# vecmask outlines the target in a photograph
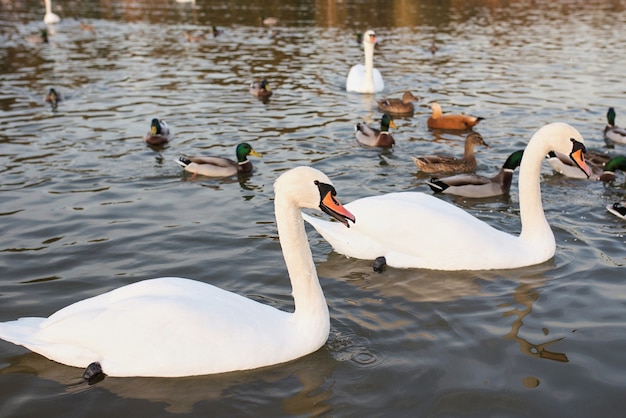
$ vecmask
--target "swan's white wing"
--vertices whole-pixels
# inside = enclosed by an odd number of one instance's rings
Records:
[[[432,196],[423,193],[407,192],[362,198],[344,206],[355,215],[356,221],[349,229],[339,229],[340,224],[305,218],[333,247],[339,253],[360,259],[374,259],[380,256],[385,256],[390,266],[403,268],[412,267],[449,270],[507,268],[519,263],[518,256],[524,257],[524,250],[519,238],[495,229],[489,225],[459,208]]]
[[[358,64],[351,67],[346,82],[346,90],[349,92],[364,92],[365,80],[365,68],[363,64]]]
[[[384,90],[384,82],[381,74],[379,70],[375,68],[373,69],[374,85],[374,92],[380,92]]]
[[[178,278],[162,278],[135,283],[98,296],[80,301],[61,310],[46,319],[32,318],[0,324],[0,336],[61,363],[78,367],[86,367],[90,362],[99,361],[107,374],[115,376],[182,376],[257,367],[259,361],[269,365],[284,346],[287,335],[276,335],[277,330],[285,329],[285,323],[289,321],[289,314],[238,295],[204,283]],[[272,335],[273,341],[261,341],[264,335]]]

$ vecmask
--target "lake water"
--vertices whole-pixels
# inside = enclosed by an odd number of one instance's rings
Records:
[[[410,156],[438,152],[461,154],[464,135],[427,129],[428,103],[437,100],[445,111],[485,117],[476,129],[491,147],[478,149],[479,173],[495,174],[511,151],[523,148],[532,134],[545,123],[561,121],[574,125],[585,138],[588,149],[624,155],[626,146],[607,147],[602,137],[607,107],[616,107],[618,124],[626,125],[625,1],[303,1],[197,1],[195,5],[164,1],[55,1],[52,8],[64,20],[50,28],[50,44],[34,44],[25,39],[43,28],[44,6],[38,1],[0,1],[0,270],[0,322],[24,316],[45,316],[73,302],[143,279],[173,275],[207,282],[285,310],[294,308],[274,221],[272,183],[283,170],[300,165],[312,165],[330,176],[343,203],[368,195],[411,190],[431,193]],[[296,361],[252,371],[178,379],[110,378],[90,387],[79,380],[83,370],[61,365],[0,340],[0,416],[247,416],[618,417],[626,407],[626,316],[626,223],[607,212],[604,206],[625,198],[626,180],[621,171],[612,185],[564,178],[543,165],[543,205],[558,242],[555,258],[540,265],[513,270],[466,272],[386,269],[381,275],[372,271],[372,262],[340,257],[311,227],[306,228],[331,315],[331,332],[325,347]],[[394,150],[360,147],[354,139],[353,123],[380,119],[375,99],[400,96],[407,89],[421,98],[413,117],[396,118]],[[187,175],[173,161],[180,154],[233,155],[236,143],[247,141],[264,156],[252,160],[256,170],[249,176],[219,180]],[[374,95],[347,94],[344,90],[348,68],[364,59],[354,33],[373,27],[379,38],[374,60],[386,82],[385,92]],[[501,229],[517,234],[520,228],[516,173],[510,196],[477,200],[443,197]],[[167,120],[174,138],[167,146],[152,149],[142,141],[153,116]],[[249,82],[266,77],[275,94],[266,104],[248,95]],[[41,99],[51,86],[65,96],[55,112]],[[262,14],[280,19],[273,35],[260,22]],[[209,34],[201,42],[186,42],[184,32]],[[216,38],[210,33],[213,25],[224,31]],[[94,31],[80,29],[80,21],[93,26]],[[428,50],[434,41],[439,49],[434,55]]]

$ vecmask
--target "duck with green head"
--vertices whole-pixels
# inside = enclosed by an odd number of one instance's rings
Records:
[[[357,141],[362,144],[373,147],[392,147],[396,142],[389,131],[390,127],[396,129],[397,127],[391,116],[387,112],[381,117],[380,129],[373,128],[364,123],[357,123],[355,126],[355,133]]]
[[[144,138],[146,143],[150,145],[162,145],[167,143],[171,138],[171,134],[169,128],[167,124],[164,120],[160,120],[154,117],[151,122],[151,126],[149,131],[146,134]]]
[[[252,171],[253,167],[252,163],[248,159],[249,154],[256,157],[261,157],[262,155],[254,150],[248,143],[241,143],[237,145],[235,152],[237,158],[237,162],[224,157],[205,156],[203,157],[180,157],[175,161],[186,171],[197,175],[201,175],[209,177],[227,177],[239,174],[248,173]]]
[[[615,122],[616,114],[615,109],[612,107],[608,109],[607,116],[607,124],[604,130],[604,136],[605,140],[613,143],[626,144],[626,129],[616,126]]]
[[[253,96],[261,98],[269,98],[273,93],[271,89],[267,80],[265,78],[260,82],[252,82],[250,86],[250,92]]]
[[[53,88],[50,88],[48,93],[44,96],[44,100],[46,103],[50,103],[52,109],[56,111],[59,102],[63,100],[62,96]]]
[[[621,170],[626,172],[626,156],[618,156],[614,157],[606,163],[603,169],[603,173],[599,176],[599,180],[606,182],[614,181],[616,177],[615,172],[617,170]]]

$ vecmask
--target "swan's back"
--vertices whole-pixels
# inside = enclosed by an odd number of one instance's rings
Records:
[[[433,196],[417,192],[403,192],[363,198],[344,205],[359,221],[349,229],[338,229],[341,225],[306,216],[305,218],[333,247],[337,252],[357,258],[372,260],[380,256],[385,256],[388,265],[401,268],[414,267],[449,270],[512,268],[519,256],[524,257],[526,251],[521,244],[519,238],[496,229],[461,209]],[[503,249],[512,254],[510,258],[502,257]]]
[[[350,92],[365,93],[376,93],[384,90],[384,82],[381,74],[378,69],[374,68],[372,70],[373,81],[368,80],[366,76],[365,66],[362,64],[358,64],[351,67],[346,82],[346,91]]]
[[[77,367],[85,367],[93,361],[99,361],[107,374],[114,376],[180,376],[205,374],[258,367],[258,363],[277,358],[281,350],[288,349],[289,314],[231,292],[200,282],[178,278],[161,278],[135,283],[98,296],[80,301],[57,312],[48,318],[28,318],[0,324],[0,337],[21,345],[58,362]]]

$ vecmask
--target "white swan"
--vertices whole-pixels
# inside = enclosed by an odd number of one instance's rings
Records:
[[[367,93],[375,93],[384,90],[384,82],[380,71],[374,68],[373,64],[374,50],[374,46],[376,42],[375,31],[369,30],[363,34],[363,45],[365,61],[365,65],[359,64],[352,66],[349,72],[346,82],[346,89],[348,92]]]
[[[519,194],[522,229],[520,236],[514,236],[494,228],[457,207],[430,195],[417,192],[394,193],[377,196],[362,198],[345,205],[360,221],[347,231],[340,230],[336,224],[308,216],[304,218],[328,241],[337,252],[352,257],[372,260],[384,255],[388,265],[401,268],[421,268],[445,270],[473,270],[515,268],[544,262],[553,256],[556,248],[554,236],[544,214],[541,200],[540,181],[541,164],[546,154],[553,149],[569,155],[589,175],[590,171],[585,162],[583,139],[577,130],[564,123],[549,124],[536,132],[526,147],[520,167],[519,184]]]
[[[293,291],[295,313],[285,312],[202,282],[170,277],[148,280],[125,286],[101,295],[74,303],[46,318],[23,318],[10,322],[0,323],[0,337],[63,364],[81,368],[98,361],[109,376],[147,376],[170,377],[208,374],[255,368],[285,362],[318,350],[327,340],[330,325],[328,308],[318,279],[301,216],[300,208],[319,208],[348,226],[348,220],[354,221],[354,217],[334,198],[335,191],[327,177],[317,170],[307,167],[299,167],[282,174],[275,183],[275,212],[279,236]]]
[[[57,23],[61,20],[59,16],[52,12],[51,0],[45,0],[45,4],[46,12],[43,21],[47,24],[53,24]]]

